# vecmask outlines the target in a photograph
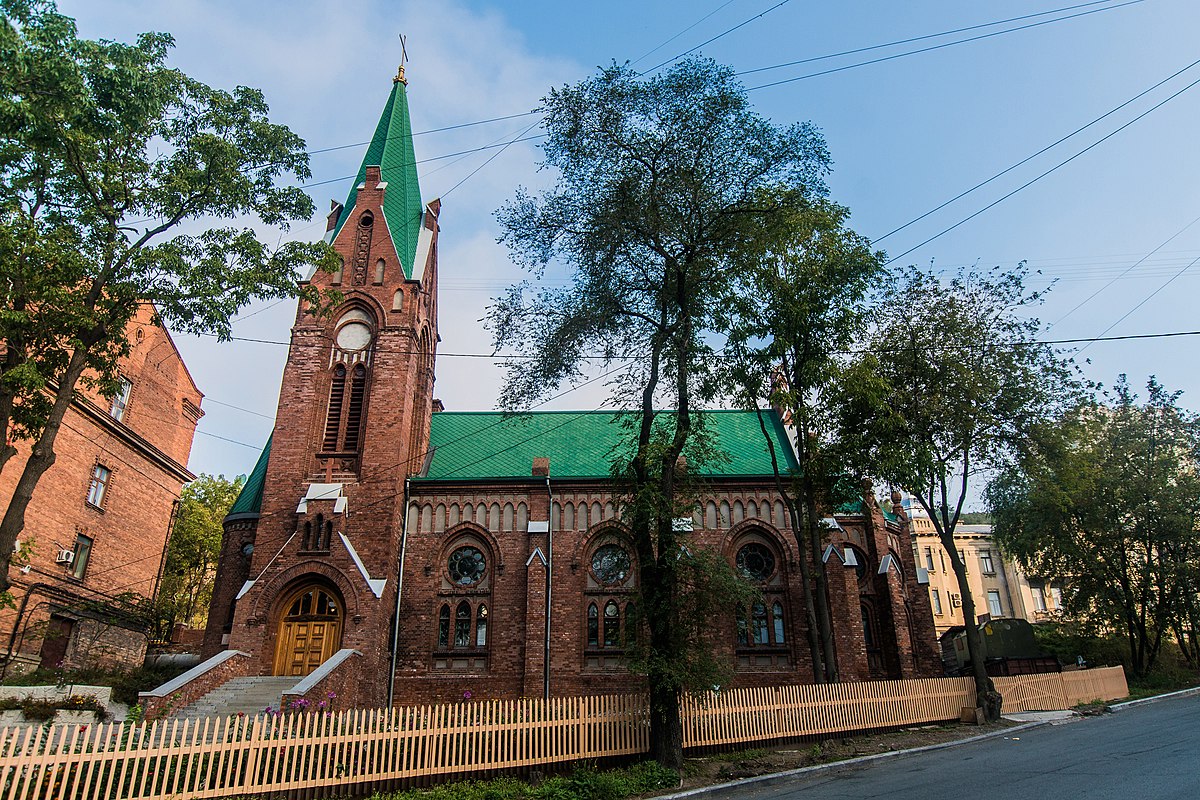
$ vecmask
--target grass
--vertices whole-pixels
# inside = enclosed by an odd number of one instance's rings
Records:
[[[655,791],[677,787],[680,775],[649,760],[626,768],[599,771],[589,766],[581,766],[569,775],[551,777],[535,784],[507,777],[478,781],[466,781],[446,784],[427,789],[412,789],[399,792],[372,795],[370,800],[618,800]]]

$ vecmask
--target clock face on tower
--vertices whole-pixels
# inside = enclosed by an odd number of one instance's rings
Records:
[[[344,325],[337,331],[336,342],[339,348],[348,352],[355,352],[361,350],[370,343],[372,336],[371,329],[364,323],[355,321]]]

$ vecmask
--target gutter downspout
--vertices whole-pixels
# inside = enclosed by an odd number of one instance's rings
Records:
[[[410,505],[411,500],[410,491],[410,479],[406,477],[404,485],[404,495],[401,550],[400,552],[391,648],[391,662],[389,674],[388,693],[388,708],[392,707],[394,701],[396,672],[398,657],[398,642],[402,588],[403,586]]]
[[[553,566],[553,496],[549,474],[546,478],[546,486],[549,500],[547,525],[548,541],[548,548],[546,576],[546,590],[544,660],[543,674],[544,699],[550,699],[551,651],[552,578]]]

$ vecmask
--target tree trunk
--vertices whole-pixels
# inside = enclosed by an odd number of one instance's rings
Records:
[[[683,766],[683,733],[680,709],[680,692],[657,681],[651,675],[650,700],[650,757],[661,765],[680,772]]]
[[[982,709],[985,721],[994,722],[1000,719],[1002,703],[1002,696],[997,692],[993,681],[986,671],[981,637],[976,618],[974,601],[971,595],[964,564],[958,555],[952,536],[940,531],[940,536],[943,546],[948,552],[960,592],[968,650],[976,692],[976,707]]]
[[[23,469],[0,525],[0,592],[7,591],[10,585],[8,577],[15,544],[24,527],[24,516],[40,478],[55,462],[54,444],[66,413],[73,399],[75,387],[84,370],[86,362],[85,352],[87,345],[83,344],[73,353],[59,385],[49,417]]]
[[[815,579],[814,594],[818,627],[824,659],[825,671],[825,680],[829,682],[838,682],[839,678],[835,647],[833,642],[831,614],[829,605],[828,584],[822,550],[822,540],[814,493],[810,480],[805,479],[805,514]]]

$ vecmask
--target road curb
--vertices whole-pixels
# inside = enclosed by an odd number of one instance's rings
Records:
[[[687,790],[666,795],[656,795],[653,800],[675,800],[679,798],[689,798],[736,788],[755,785],[769,785],[796,777],[866,764],[950,748],[1008,735],[1048,724],[1048,722],[1036,721],[962,739],[903,750],[891,751],[823,764],[806,767]]]
[[[1130,701],[1108,706],[1112,711],[1117,712],[1142,705],[1154,703],[1164,700],[1193,695],[1200,694],[1200,686],[1168,693]]]

